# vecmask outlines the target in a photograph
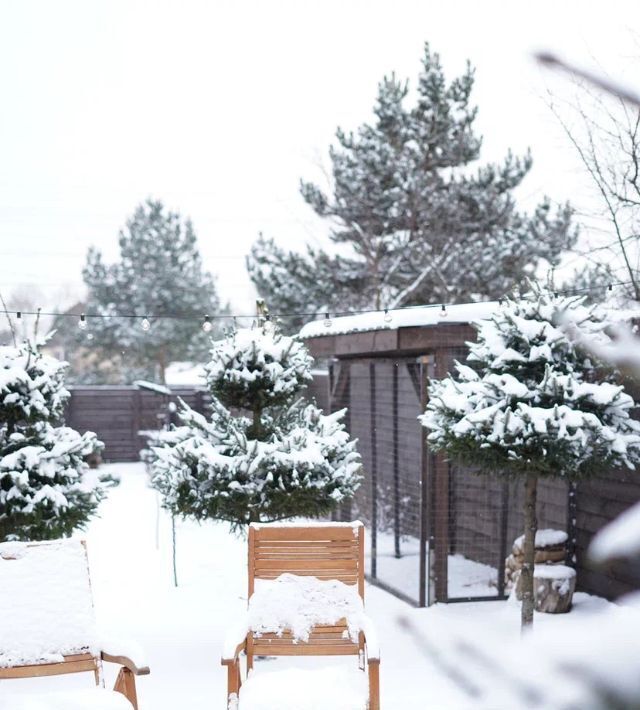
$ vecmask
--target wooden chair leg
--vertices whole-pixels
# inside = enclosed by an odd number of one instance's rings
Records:
[[[369,710],[380,710],[380,692],[379,669],[379,660],[374,661],[369,661],[368,665],[369,681]]]
[[[119,692],[125,696],[130,702],[135,710],[138,710],[137,693],[135,683],[135,677],[131,671],[128,668],[122,667],[119,672],[114,687],[114,691]]]
[[[234,663],[230,663],[227,667],[228,672],[227,693],[227,701],[229,707],[231,703],[231,696],[235,695],[237,701],[241,684],[240,662],[236,660]]]

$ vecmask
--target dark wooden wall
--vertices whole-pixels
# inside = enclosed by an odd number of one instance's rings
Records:
[[[142,430],[161,428],[163,422],[157,415],[163,416],[167,401],[177,402],[179,398],[198,411],[203,412],[208,402],[208,394],[202,390],[191,388],[172,388],[172,397],[168,398],[152,392],[140,390],[132,386],[76,386],[69,388],[71,395],[65,415],[66,424],[79,431],[94,431],[105,446],[102,456],[105,462],[121,462],[138,461],[140,451],[144,446],[146,440],[137,433]]]

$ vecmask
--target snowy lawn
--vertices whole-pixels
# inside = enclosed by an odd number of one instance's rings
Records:
[[[98,618],[110,637],[129,637],[143,644],[152,675],[137,680],[141,710],[206,710],[225,707],[226,672],[219,662],[225,632],[246,606],[246,543],[230,534],[226,525],[177,522],[179,588],[173,588],[171,565],[171,523],[162,511],[158,519],[156,494],[147,487],[147,477],[142,464],[116,464],[103,469],[122,477],[122,485],[112,490],[87,534],[94,597]],[[382,650],[381,673],[382,707],[386,710],[458,709],[479,707],[474,697],[487,681],[486,674],[475,672],[458,645],[466,639],[489,649],[516,642],[519,635],[519,606],[504,602],[440,605],[424,610],[414,609],[371,585],[366,592],[367,613],[377,625]],[[93,682],[89,673],[77,676],[0,682],[0,709],[10,710],[6,693],[83,687]],[[574,612],[564,616],[536,615],[537,629],[557,626],[559,633],[570,618],[608,603],[578,593]],[[280,659],[257,662],[257,673],[291,666],[330,665],[331,659]],[[116,669],[106,666],[108,684],[112,684]],[[350,665],[358,662],[354,659],[339,659],[336,663]],[[156,521],[160,547],[156,548]]]

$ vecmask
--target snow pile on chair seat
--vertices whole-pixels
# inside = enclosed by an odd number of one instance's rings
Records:
[[[132,706],[126,698],[120,693],[100,688],[90,688],[85,690],[78,690],[66,692],[51,692],[39,695],[13,695],[0,698],[0,710],[132,710]]]
[[[256,589],[249,601],[248,618],[249,627],[255,634],[268,633],[281,634],[285,631],[290,631],[296,640],[308,641],[311,630],[317,625],[334,625],[345,619],[350,639],[357,643],[358,633],[366,623],[363,604],[356,587],[345,584],[338,580],[320,580],[312,576],[300,576],[286,573],[273,580],[256,579]]]
[[[230,704],[230,710],[365,710],[368,698],[368,685],[366,673],[356,669],[341,667],[329,667],[312,670],[294,669],[261,673],[252,672],[240,689],[239,704],[234,708]]]
[[[0,609],[4,610],[0,615],[0,667],[4,667],[62,661],[62,656],[96,651],[96,630],[85,547],[79,540],[66,540],[46,543],[24,543],[12,542],[0,544]]]

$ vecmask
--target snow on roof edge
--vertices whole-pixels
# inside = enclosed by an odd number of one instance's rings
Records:
[[[358,520],[350,522],[316,521],[290,522],[291,521],[282,522],[260,523],[251,523],[250,527],[255,529],[272,528],[303,528],[314,527],[312,528],[330,527],[359,528],[365,526],[362,522]]]
[[[487,302],[450,305],[443,310],[441,304],[421,306],[389,310],[387,314],[376,312],[336,317],[331,319],[331,325],[326,326],[326,319],[313,321],[304,325],[299,334],[302,339],[370,331],[394,330],[402,327],[433,326],[449,323],[470,323],[490,317],[499,305],[497,301]]]

